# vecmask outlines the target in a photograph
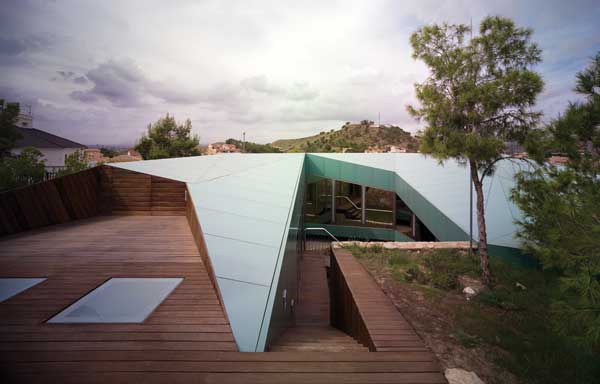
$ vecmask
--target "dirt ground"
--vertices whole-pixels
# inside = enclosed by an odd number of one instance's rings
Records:
[[[468,348],[462,345],[455,336],[455,317],[456,309],[468,303],[462,294],[451,292],[430,291],[419,285],[397,281],[392,277],[389,269],[376,259],[360,259],[360,261],[369,272],[407,320],[428,346],[437,356],[443,368],[460,368],[474,372],[487,384],[505,383],[507,384],[520,383],[515,376],[494,364],[494,356],[504,352],[481,345]]]

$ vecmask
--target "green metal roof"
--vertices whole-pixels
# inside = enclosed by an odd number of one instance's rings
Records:
[[[218,155],[109,164],[112,166],[186,182],[206,241],[208,253],[216,275],[218,285],[238,347],[242,351],[263,350],[257,345],[265,316],[270,317],[270,309],[267,305],[270,293],[275,291],[278,276],[275,272],[284,250],[299,176],[302,170],[304,154],[279,155],[275,154],[225,154]]]
[[[321,175],[395,191],[438,237],[435,228],[437,223],[427,219],[427,212],[418,213],[427,205],[428,209],[438,210],[436,220],[446,218],[451,221],[437,231],[450,231],[447,235],[441,234],[441,240],[458,240],[456,231],[452,231],[450,226],[455,225],[468,237],[469,229],[469,191],[470,181],[468,168],[454,160],[449,160],[442,163],[432,157],[416,153],[350,153],[348,154],[309,154],[311,162]],[[509,198],[511,189],[515,186],[514,175],[521,170],[528,169],[529,165],[523,161],[506,159],[499,162],[494,173],[484,179],[484,187],[488,240],[490,244],[515,248],[520,248],[520,242],[515,237],[516,229],[515,220],[521,219],[521,212]],[[475,201],[474,193],[474,204],[473,225],[474,239],[478,240]],[[347,167],[348,163],[356,167]]]
[[[283,259],[293,247],[294,238],[299,230],[304,178],[328,177],[349,182],[395,191],[440,240],[467,240],[469,228],[469,186],[468,169],[454,161],[439,162],[421,154],[386,153],[381,154],[231,154],[108,164],[116,167],[186,182],[204,234],[210,259],[215,271],[217,282],[238,347],[242,351],[262,351],[269,339],[270,326],[279,326],[282,321],[281,304],[276,298],[288,284],[280,279],[280,275],[289,275],[293,262]],[[517,248],[520,244],[514,236],[516,229],[514,220],[520,218],[520,212],[508,198],[511,189],[514,185],[513,177],[522,165],[508,161],[501,161],[494,175],[485,179],[486,209],[489,244]],[[474,217],[474,233],[477,240],[477,221]]]

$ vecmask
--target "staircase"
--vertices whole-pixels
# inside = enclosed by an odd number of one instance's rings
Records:
[[[270,351],[309,351],[338,352],[357,351],[368,352],[368,348],[358,343],[355,339],[343,332],[330,326],[329,305],[329,290],[327,278],[327,268],[329,264],[329,247],[325,248],[320,244],[311,244],[307,241],[307,249],[313,249],[304,253],[300,266],[301,272],[299,298],[296,308],[296,325],[286,330],[270,348]]]
[[[329,326],[297,326],[288,329],[284,334],[279,337],[275,344],[271,346],[270,351],[275,352],[299,351],[338,352],[369,352],[368,348],[360,344],[350,336],[341,331]]]
[[[360,220],[362,216],[362,211],[352,206],[351,207],[345,210],[344,214],[346,218],[353,220]]]

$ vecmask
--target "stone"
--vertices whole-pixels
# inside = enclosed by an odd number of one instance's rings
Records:
[[[465,287],[462,292],[469,296],[472,296],[477,294],[477,293],[473,288],[469,287]]]
[[[525,286],[522,284],[518,282],[516,282],[516,287],[522,289],[520,290],[525,290],[527,289],[526,286]]]
[[[479,280],[475,278],[464,275],[462,275],[458,277],[458,281],[460,285],[464,288],[469,287],[475,291],[476,293],[481,292],[484,288],[485,287],[483,283]]]
[[[445,370],[445,376],[449,384],[486,384],[478,377],[476,373],[458,368],[449,368]]]

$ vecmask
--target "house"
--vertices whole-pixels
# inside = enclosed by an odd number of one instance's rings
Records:
[[[222,153],[240,153],[241,151],[240,149],[235,146],[235,144],[230,144],[219,142],[217,143],[213,143],[208,145],[206,152],[208,155],[212,155]]]
[[[100,149],[94,148],[89,148],[84,150],[85,157],[89,165],[94,166],[99,164],[115,162],[120,162],[139,161],[143,160],[143,159],[140,153],[134,149],[129,149],[119,152],[118,155],[111,157],[107,157],[103,155]]]
[[[67,157],[77,151],[82,151],[86,149],[86,146],[68,139],[31,127],[26,128],[17,126],[16,129],[21,136],[16,142],[14,148],[10,151],[15,155],[20,154],[23,149],[27,147],[33,147],[37,149],[42,153],[45,164],[46,172],[50,174],[54,174],[65,166],[65,161]]]
[[[184,382],[354,382],[360,366],[360,382],[399,382],[444,383],[436,358],[359,263],[343,250],[326,249],[326,255],[306,250],[306,235],[319,235],[324,238],[408,241],[477,241],[477,221],[470,217],[468,168],[451,159],[445,162],[417,153],[289,154],[207,155],[203,156],[108,164],[0,195],[0,238],[0,263],[0,279],[20,278],[19,287],[0,293],[0,328],[6,329],[4,339],[0,339],[0,361],[15,381],[89,381],[91,376],[105,382],[175,381]],[[508,159],[498,162],[495,172],[484,180],[490,256],[525,261],[515,222],[523,216],[509,198],[515,174],[530,164]],[[300,281],[311,281],[308,294]]]
[[[135,156],[134,152],[128,151],[128,152],[124,154],[120,154],[111,158],[109,158],[107,162],[111,163],[120,162],[140,161],[143,160],[142,156],[140,155]]]
[[[99,148],[86,148],[84,151],[85,160],[87,161],[89,165],[93,166],[104,163],[108,162],[109,158],[104,156]]]

